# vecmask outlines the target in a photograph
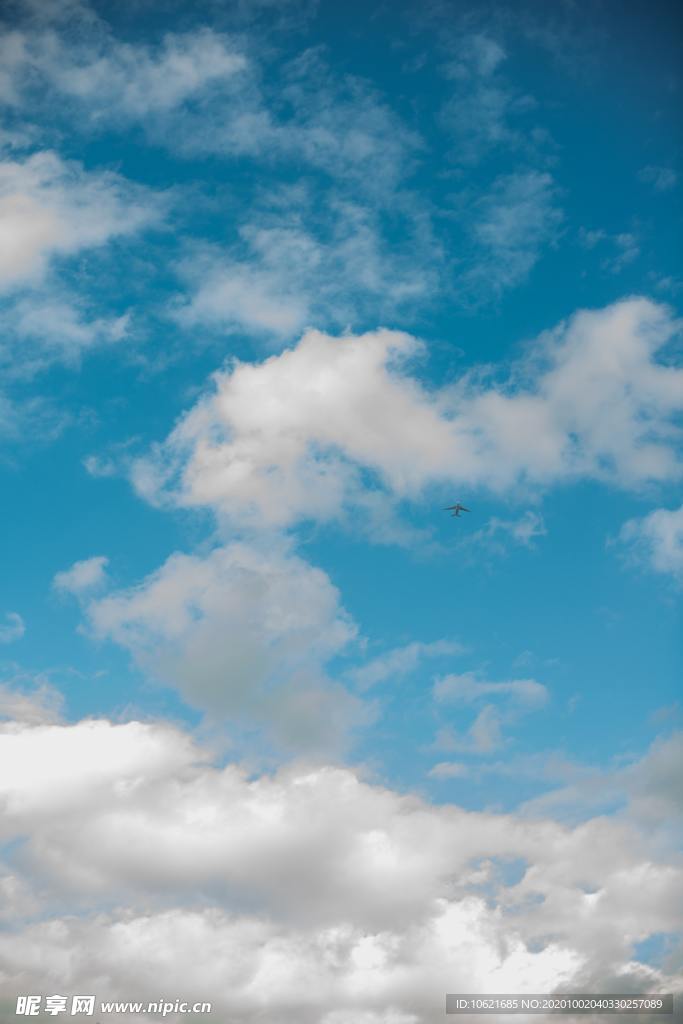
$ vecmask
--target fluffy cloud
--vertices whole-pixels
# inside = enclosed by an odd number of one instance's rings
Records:
[[[277,544],[257,549],[237,543],[213,550],[207,557],[174,554],[140,585],[128,591],[113,593],[88,604],[88,616],[96,636],[110,637],[131,651],[140,665],[158,679],[175,686],[190,704],[217,716],[232,716],[242,721],[265,725],[279,741],[299,747],[335,746],[351,726],[363,720],[365,713],[359,701],[325,676],[324,664],[355,636],[355,627],[340,605],[339,594],[325,574]]]
[[[622,526],[618,539],[628,546],[633,554],[656,572],[683,578],[683,504],[677,509],[656,509],[643,518],[630,520]]]
[[[501,381],[502,374],[472,371],[449,387],[431,391],[409,371],[409,361],[421,353],[421,345],[409,335],[386,330],[338,338],[310,330],[294,348],[258,364],[237,363],[215,376],[213,393],[200,400],[150,458],[136,462],[133,477],[139,491],[154,501],[169,499],[182,506],[211,507],[218,515],[244,527],[286,527],[302,519],[332,519],[361,506],[371,488],[397,499],[416,499],[428,484],[449,483],[502,491],[527,486],[539,487],[587,477],[629,486],[680,477],[675,418],[683,406],[683,370],[657,357],[676,329],[666,309],[645,299],[630,299],[597,311],[583,311],[541,338]]]
[[[4,834],[15,850],[2,878],[3,891],[12,892],[13,931],[0,940],[0,991],[10,1004],[24,991],[97,992],[98,998],[210,1000],[227,1020],[248,1024],[274,1012],[282,1022],[406,1022],[422,1024],[442,1012],[445,991],[552,990],[559,986],[597,991],[670,990],[677,981],[634,960],[634,946],[654,933],[669,933],[680,927],[683,885],[680,867],[656,850],[654,820],[643,833],[626,820],[589,819],[572,829],[547,819],[464,811],[456,806],[437,806],[364,781],[351,769],[299,765],[254,778],[237,766],[213,767],[185,735],[163,724],[87,722],[58,726],[7,725],[0,730],[0,785]],[[43,917],[22,923],[28,886],[41,897]],[[78,914],[63,912],[65,893]]]
[[[100,246],[112,239],[138,230],[158,216],[158,210],[147,194],[112,172],[87,172],[80,164],[65,161],[52,151],[36,152],[22,160],[0,160],[0,288],[4,289],[39,279],[44,273],[49,260],[54,257],[72,255],[82,249]]]
[[[88,559],[76,562],[69,569],[58,572],[54,577],[53,586],[58,590],[74,594],[80,594],[102,585],[106,578],[106,567],[109,560],[104,556],[95,556]]]

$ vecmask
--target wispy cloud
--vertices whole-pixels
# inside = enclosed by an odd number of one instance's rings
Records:
[[[545,686],[532,679],[525,679],[494,682],[481,678],[474,671],[461,674],[453,674],[440,678],[435,682],[432,692],[435,704],[442,710],[454,707],[480,706],[476,716],[464,732],[458,731],[450,724],[439,727],[434,743],[434,749],[448,752],[481,756],[491,755],[504,746],[507,740],[504,730],[513,725],[524,715],[543,707],[548,699],[548,692]]]
[[[555,243],[564,214],[559,204],[559,193],[551,175],[545,172],[528,171],[499,176],[486,194],[475,199],[467,216],[470,234],[475,247],[472,254],[472,266],[462,274],[458,287],[474,298],[501,294],[525,280],[539,259],[544,248]]]
[[[399,310],[416,305],[432,293],[436,281],[435,248],[409,208],[395,213],[412,244],[392,248],[386,240],[378,211],[330,194],[324,227],[309,206],[309,197],[297,195],[293,206],[253,212],[251,219],[240,226],[240,241],[226,250],[215,246],[193,246],[177,267],[189,291],[189,300],[176,303],[175,316],[184,326],[207,325],[222,331],[237,330],[283,342],[291,339],[312,323],[346,327],[367,317],[394,317]],[[414,268],[415,249],[425,255],[420,270]]]
[[[424,659],[459,655],[464,649],[460,644],[445,639],[429,643],[415,642],[391,650],[371,660],[359,668],[351,670],[347,675],[362,691],[385,681],[399,679],[415,671]]]
[[[39,85],[53,94],[57,92],[87,113],[93,127],[108,123],[157,117],[179,108],[227,82],[247,67],[247,57],[237,52],[228,38],[207,28],[181,34],[167,33],[157,46],[128,43],[115,39],[97,19],[80,19],[80,39],[75,39],[53,26],[30,32],[17,28],[4,42],[7,59],[2,97],[9,104],[38,102]]]
[[[55,25],[32,33],[16,28],[5,43],[8,58],[0,85],[0,100],[38,111],[47,106],[59,120],[60,112],[51,101],[56,92],[61,96],[72,126],[88,133],[127,127],[138,122],[152,142],[166,146],[179,156],[215,155],[295,162],[324,171],[332,177],[352,181],[364,191],[377,195],[392,192],[421,144],[416,133],[408,129],[368,83],[358,78],[335,76],[314,47],[285,62],[275,60],[274,52],[253,42],[249,44],[207,27],[180,33],[168,33],[154,43],[129,43],[115,37],[102,21],[81,19],[76,39]]]
[[[524,143],[524,135],[520,129],[519,116],[535,109],[536,104],[532,97],[521,93],[510,84],[501,73],[506,57],[505,51],[498,41],[484,34],[465,35],[455,47],[452,58],[445,64],[443,71],[453,84],[453,94],[441,108],[441,120],[445,130],[452,140],[452,156],[456,162],[468,165],[477,163],[500,148],[519,148]]]
[[[672,168],[652,165],[649,165],[641,169],[638,176],[641,181],[652,186],[657,192],[664,192],[674,188],[678,180],[678,176]]]
[[[0,623],[0,644],[7,644],[12,643],[22,637],[26,631],[25,623],[21,615],[16,612],[6,612],[4,623]]]
[[[507,698],[524,707],[537,707],[543,705],[548,697],[547,689],[541,684],[531,679],[516,680],[501,682],[491,682],[479,679],[473,672],[458,675],[452,674],[438,680],[433,689],[434,700],[441,703],[471,704],[483,698],[499,697]]]
[[[494,516],[481,529],[469,534],[464,542],[467,546],[472,545],[480,545],[491,552],[504,553],[510,542],[529,548],[533,547],[536,540],[541,537],[545,536],[547,532],[542,514],[527,509],[520,517],[507,519]]]

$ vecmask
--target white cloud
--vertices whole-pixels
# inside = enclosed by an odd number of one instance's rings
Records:
[[[53,585],[56,589],[78,595],[102,586],[106,579],[106,568],[109,559],[105,556],[95,556],[88,559],[75,562],[69,569],[58,572],[53,579]]]
[[[452,157],[461,164],[475,164],[494,151],[505,148],[518,149],[532,137],[532,131],[521,132],[514,121],[537,105],[531,96],[521,94],[508,84],[499,71],[506,57],[503,47],[494,39],[483,34],[465,36],[456,48],[455,59],[444,67],[445,75],[457,83],[453,96],[445,102],[441,112],[441,121],[454,142]]]
[[[580,244],[585,248],[591,250],[607,238],[606,232],[602,229],[588,229],[581,227],[578,235]]]
[[[655,190],[660,192],[667,191],[674,187],[677,183],[678,177],[676,173],[672,168],[659,166],[648,165],[640,170],[638,176],[640,180],[647,184],[651,184]]]
[[[72,366],[78,365],[83,354],[96,346],[117,344],[126,338],[129,328],[130,315],[126,314],[115,317],[95,317],[90,319],[79,306],[78,302],[47,290],[40,293],[25,294],[13,303],[7,305],[0,315],[0,329],[4,338],[0,343],[0,362],[7,378],[27,378],[55,363]]]
[[[545,686],[532,679],[526,679],[497,682],[480,679],[473,671],[462,674],[451,674],[436,680],[432,692],[435,703],[442,709],[467,706],[493,700],[498,703],[484,703],[464,734],[457,731],[449,724],[438,729],[434,749],[478,755],[488,755],[503,747],[506,742],[504,729],[518,721],[521,716],[541,708],[548,701],[548,692]]]
[[[125,43],[112,37],[101,22],[98,29],[95,18],[88,20],[81,15],[78,38],[50,27],[26,32],[16,29],[6,37],[3,49],[6,57],[5,72],[0,82],[0,98],[13,106],[35,100],[39,83],[54,96],[55,92],[85,108],[93,122],[145,119],[169,112],[227,83],[247,66],[246,58],[237,52],[228,37],[207,28],[181,34],[168,33],[157,46]]]
[[[565,761],[554,765],[547,759],[545,764],[537,757],[531,758],[528,765],[521,764],[522,772],[535,778],[544,777],[559,784],[523,804],[521,810],[525,813],[535,815],[552,814],[570,820],[580,820],[590,813],[618,813],[620,818],[635,821],[645,829],[655,829],[663,847],[678,848],[683,837],[680,779],[683,768],[683,732],[658,737],[643,757],[620,758],[615,765],[608,768],[588,766]],[[489,770],[514,773],[516,769],[513,763],[490,765]]]
[[[0,285],[3,289],[34,281],[42,277],[51,258],[72,255],[82,249],[100,246],[117,237],[135,232],[158,217],[158,203],[144,190],[111,172],[88,172],[77,162],[66,162],[53,152],[36,152],[22,160],[0,160]]]
[[[103,792],[110,798],[127,784],[132,787],[144,779],[147,783],[192,762],[198,755],[188,737],[169,726],[131,722],[124,725],[114,725],[106,720],[85,720],[75,726],[53,724],[37,725],[6,723],[0,726],[0,792],[7,814],[20,820],[27,816],[65,812],[68,808],[92,806]],[[84,763],[88,765],[87,773],[83,771]]]
[[[196,31],[183,34],[167,34],[157,48],[112,41],[100,54],[84,53],[80,60],[73,60],[73,50],[45,51],[36,57],[36,61],[55,87],[66,95],[80,100],[90,108],[93,118],[125,118],[142,119],[175,109],[216,86],[223,85],[247,67],[247,59],[237,52],[228,38],[207,28]]]
[[[441,703],[472,703],[483,697],[507,697],[519,704],[531,708],[541,706],[546,702],[548,695],[546,687],[532,679],[515,680],[502,682],[492,682],[478,679],[474,673],[470,672],[458,675],[451,674],[440,679],[435,683],[433,691],[435,700]]]
[[[605,259],[601,264],[603,268],[613,273],[620,273],[623,269],[634,261],[640,254],[640,249],[637,238],[633,233],[627,232],[622,232],[612,237],[611,241],[616,250],[616,255]]]
[[[629,299],[598,311],[582,311],[528,348],[527,355],[504,374],[491,367],[474,370],[443,390],[429,390],[409,369],[409,362],[423,351],[414,337],[386,330],[338,338],[309,330],[296,346],[259,364],[233,363],[231,368],[215,375],[213,392],[201,399],[149,458],[136,461],[132,474],[137,489],[149,499],[214,509],[218,517],[251,530],[261,527],[285,527],[303,519],[332,520],[361,507],[370,489],[394,499],[417,499],[427,486],[445,483],[503,491],[585,478],[608,481],[626,487],[678,478],[681,473],[675,417],[683,407],[683,369],[657,357],[677,328],[667,309],[644,299]]]
[[[259,65],[257,42],[250,45],[248,53],[238,51],[236,40],[209,28],[167,34],[154,45],[124,43],[90,13],[90,24],[80,17],[78,35],[50,28],[29,32],[13,31],[5,47],[7,59],[0,83],[0,100],[59,117],[53,96],[58,95],[74,126],[90,132],[139,122],[152,142],[166,146],[180,156],[217,155],[293,160],[322,170],[334,177],[352,180],[366,192],[379,194],[392,191],[420,142],[364,81],[347,75],[339,79],[328,70],[318,49],[310,48],[284,64],[268,51]]]
[[[293,765],[273,775],[251,776],[236,765],[214,768],[184,734],[165,725],[86,721],[64,726],[6,726],[0,729],[0,777],[4,838],[16,844],[13,864],[0,883],[13,897],[7,908],[13,930],[0,939],[0,993],[13,1005],[19,991],[96,991],[99,998],[183,998],[212,1001],[214,1013],[238,1024],[255,1024],[266,1012],[286,1024],[422,1023],[442,1011],[445,991],[550,991],[559,986],[587,991],[672,990],[677,981],[634,960],[634,946],[651,935],[680,929],[683,883],[680,865],[657,847],[657,820],[641,830],[632,822],[598,817],[571,828],[544,817],[468,812],[455,806],[437,805],[365,782],[352,769]],[[24,922],[28,892],[40,895],[41,915]],[[504,869],[509,862],[521,865],[520,880],[511,882]]]
[[[349,672],[348,676],[360,690],[365,690],[384,681],[400,678],[416,670],[423,659],[448,655],[457,655],[463,651],[462,645],[452,641],[441,640],[430,643],[415,642],[393,649],[374,658],[360,667]]]
[[[214,323],[233,329],[239,327],[250,331],[288,337],[305,325],[309,314],[308,297],[306,293],[305,276],[293,274],[291,279],[287,270],[260,270],[248,264],[233,264],[223,259],[207,273],[197,274],[197,265],[192,265],[191,276],[197,279],[196,292],[188,305],[181,307],[178,313],[180,321],[190,325],[203,322]],[[289,270],[294,271],[297,267],[290,264]],[[295,284],[293,277],[298,278],[298,288]]]
[[[625,231],[614,234],[609,234],[602,229],[588,230],[581,227],[578,234],[578,240],[583,248],[591,250],[599,245],[604,253],[608,246],[612,253],[603,257],[600,263],[601,269],[610,273],[617,274],[637,259],[641,252],[638,238],[634,233]]]
[[[683,578],[683,504],[677,509],[658,508],[642,518],[634,518],[624,524],[619,535],[619,540],[630,547],[632,553],[656,572]]]
[[[449,725],[440,727],[437,731],[433,745],[433,750],[461,754],[483,756],[493,754],[505,745],[506,739],[502,730],[512,716],[508,712],[504,713],[492,704],[486,704],[478,712],[465,732],[460,731]]]
[[[217,548],[205,557],[174,553],[158,570],[133,589],[111,594],[88,604],[88,616],[96,635],[113,639],[131,651],[138,663],[155,677],[176,687],[190,704],[218,716],[265,727],[278,742],[305,748],[331,748],[343,741],[348,730],[367,716],[360,702],[325,676],[324,663],[354,639],[356,627],[340,605],[338,592],[324,572],[306,563],[280,544],[264,545],[259,550],[242,543]]]
[[[439,762],[431,768],[428,774],[430,777],[442,780],[446,780],[454,778],[466,778],[470,773],[470,767],[464,763],[458,762]]]
[[[17,686],[18,680],[14,679],[7,683],[0,683],[0,721],[9,720],[17,723],[33,725],[52,723],[60,721],[63,702],[63,695],[43,677],[39,676],[32,680],[32,687],[28,690]]]
[[[179,304],[175,314],[183,325],[203,324],[269,336],[277,340],[289,339],[314,322],[349,326],[371,307],[374,316],[395,313],[396,309],[424,297],[434,279],[434,244],[410,206],[403,210],[398,203],[393,215],[401,221],[401,229],[408,244],[401,250],[383,243],[383,229],[376,210],[328,194],[324,227],[319,223],[306,191],[282,198],[283,209],[256,213],[239,228],[240,242],[223,252],[217,248],[196,249],[179,264],[179,272],[191,291],[189,302]],[[416,250],[421,253],[420,268],[416,268]]]
[[[0,644],[7,644],[19,639],[23,636],[26,630],[24,621],[20,614],[13,612],[9,612],[5,614],[5,623],[0,625]]]
[[[525,547],[533,547],[535,539],[545,536],[547,532],[543,518],[539,513],[528,510],[515,519],[503,519],[499,517],[492,517],[483,528],[467,536],[466,544],[480,544],[492,551],[502,553],[505,549],[505,541],[510,540]]]
[[[549,173],[530,171],[500,176],[494,182],[489,192],[472,204],[468,216],[471,232],[476,248],[474,254],[474,267],[462,275],[461,286],[475,296],[480,292],[499,294],[523,281],[537,262],[544,247],[553,243],[564,215],[558,204],[557,189]]]

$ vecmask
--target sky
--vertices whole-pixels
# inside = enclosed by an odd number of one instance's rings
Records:
[[[100,999],[211,1001],[210,1020],[242,1024],[428,1024],[443,1018],[446,992],[666,992],[683,988],[681,779],[683,752],[681,588],[683,584],[682,8],[674,0],[370,3],[297,0],[4,1],[0,13],[0,455],[3,554],[0,578],[0,1020],[15,1020],[18,996],[92,993]],[[156,1017],[136,1010],[116,1017],[138,1024]]]

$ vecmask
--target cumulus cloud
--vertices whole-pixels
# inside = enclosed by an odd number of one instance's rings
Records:
[[[655,572],[671,575],[678,578],[683,578],[683,504],[677,509],[656,509],[644,517],[631,519],[623,525],[619,534],[619,540],[628,547],[631,553]]]
[[[53,151],[35,152],[24,160],[0,160],[0,288],[5,289],[39,280],[43,275],[51,258],[72,255],[80,250],[103,245],[110,240],[139,230],[158,216],[158,207],[146,192],[112,172],[89,172],[78,163],[65,161]]]
[[[24,634],[26,630],[25,624],[21,615],[16,612],[9,612],[5,614],[5,620],[4,624],[0,624],[0,644],[9,644],[21,638]]]
[[[13,1005],[19,991],[96,991],[99,998],[156,999],[160,990],[170,997],[212,1001],[214,1012],[240,1024],[254,1024],[266,1011],[291,1024],[406,1021],[421,1024],[443,1011],[443,994],[450,990],[671,990],[677,980],[637,961],[633,949],[650,935],[680,928],[683,884],[680,866],[656,847],[654,822],[642,831],[630,820],[588,819],[571,828],[544,817],[469,812],[370,784],[351,769],[291,765],[272,775],[251,776],[237,765],[215,767],[184,733],[161,723],[112,723],[96,720],[58,726],[13,725],[0,728],[0,798],[3,803],[3,834],[16,851],[2,873],[2,890],[15,894],[8,907],[13,932],[0,939],[0,992]],[[24,922],[27,890],[41,894],[42,915]],[[506,865],[520,865],[511,881]]]
[[[410,370],[410,361],[422,354],[421,344],[407,334],[386,330],[337,338],[309,330],[296,346],[259,364],[236,363],[214,376],[214,387],[180,422],[167,441],[133,466],[133,480],[140,493],[152,500],[213,509],[218,517],[247,528],[286,527],[303,519],[332,520],[360,507],[370,489],[395,500],[416,498],[429,485],[446,482],[500,492],[515,487],[547,487],[558,482],[586,478],[608,481],[625,487],[680,477],[675,419],[683,406],[683,369],[658,357],[677,327],[666,308],[644,299],[630,299],[597,311],[583,311],[539,339],[508,372],[476,368],[448,387],[430,390]]]
[[[115,640],[129,650],[143,668],[157,678],[176,687],[190,704],[220,718],[227,716],[266,727],[279,742],[305,748],[335,748],[353,725],[362,722],[367,712],[356,698],[326,676],[324,664],[355,637],[355,625],[341,606],[338,592],[325,574],[277,543],[257,549],[241,542],[217,548],[205,557],[175,553],[156,571],[131,590],[110,593],[86,606],[88,617],[95,635]]]

